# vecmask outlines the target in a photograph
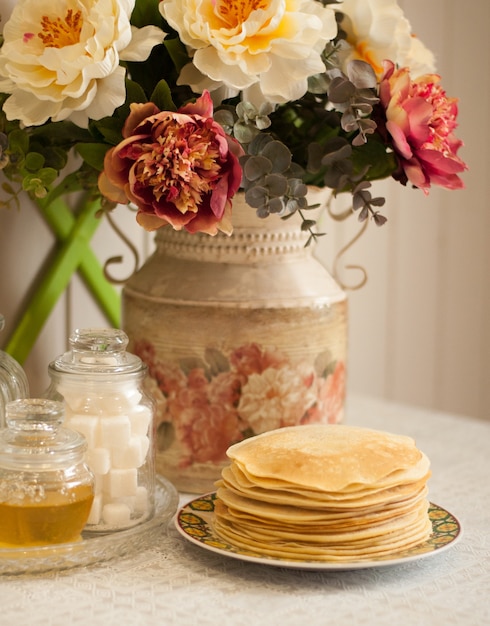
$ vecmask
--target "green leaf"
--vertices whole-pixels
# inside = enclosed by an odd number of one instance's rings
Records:
[[[9,182],[5,181],[6,182],[3,182],[1,186],[2,190],[6,192],[9,195],[15,195],[16,192],[15,191],[11,184]]]
[[[365,177],[366,180],[378,180],[389,177],[397,168],[396,156],[391,152],[387,152],[386,146],[374,136],[367,143],[361,146],[353,148],[352,157],[355,172],[359,172],[368,165],[369,169]]]
[[[210,368],[211,375],[214,376],[218,375],[220,373],[225,372],[230,370],[230,366],[227,358],[223,354],[222,352],[216,349],[208,347],[205,351],[205,358]]]
[[[51,167],[59,172],[66,166],[68,158],[66,150],[58,147],[48,147],[43,153],[45,160],[46,166]]]
[[[45,159],[43,155],[36,152],[31,152],[26,155],[25,164],[26,169],[32,172],[36,172],[42,168],[45,163]]]
[[[190,62],[190,59],[186,51],[185,47],[182,43],[179,38],[166,38],[163,43],[171,59],[174,64],[178,74],[184,66]]]
[[[102,119],[91,123],[90,128],[109,144],[116,145],[122,140],[122,120],[112,117],[106,117]]]
[[[44,203],[48,206],[57,199],[69,193],[82,190],[83,186],[81,180],[79,171],[75,171],[63,177],[63,180],[55,187],[51,189]]]
[[[143,88],[136,82],[127,78],[125,82],[126,88],[126,100],[124,104],[116,110],[117,117],[123,122],[126,120],[130,112],[130,103],[146,103],[148,99]]]
[[[162,79],[157,84],[151,96],[150,100],[162,111],[176,111],[177,109],[173,101],[171,91],[167,82]]]
[[[62,121],[60,122],[54,122],[30,129],[30,136],[44,145],[49,144],[55,146],[61,146],[68,147],[79,141],[93,140],[88,130],[80,127],[69,121]]]
[[[9,139],[9,152],[19,152],[23,154],[27,153],[29,149],[29,138],[26,132],[19,129],[17,129],[10,132],[8,139]]]
[[[163,26],[163,18],[160,13],[158,8],[160,0],[136,0],[136,2],[131,17],[131,24],[139,28],[148,25],[155,25],[161,27]]]
[[[104,166],[104,157],[110,147],[108,144],[102,143],[80,143],[75,146],[76,152],[81,156],[83,160],[98,171],[102,171]]]

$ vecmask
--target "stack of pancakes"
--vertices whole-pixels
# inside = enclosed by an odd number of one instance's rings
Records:
[[[430,475],[428,458],[418,449],[410,437],[345,425],[310,425],[283,428],[265,433],[231,446],[227,453],[231,463],[223,469],[221,479],[217,484],[217,495],[215,505],[215,530],[222,538],[243,549],[274,557],[296,560],[345,561],[379,558],[414,546],[428,539],[432,530],[428,514],[427,481]]]

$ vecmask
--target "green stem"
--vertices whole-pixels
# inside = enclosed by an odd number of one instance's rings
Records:
[[[110,324],[117,329],[120,325],[120,297],[118,292],[106,279],[100,263],[92,249],[88,245],[81,258],[78,270],[82,278]],[[73,214],[63,201],[59,197],[48,204],[38,201],[38,205],[48,225],[59,240],[65,240],[74,226],[76,220]],[[94,231],[102,221],[94,215],[100,207],[99,203],[94,202],[92,204],[95,226]]]
[[[74,272],[79,268],[98,300],[111,315],[113,326],[119,326],[119,295],[104,278],[99,264],[88,245],[100,222],[94,215],[99,207],[98,203],[86,203],[75,218],[69,209],[60,201],[56,200],[50,205],[39,204],[41,211],[57,237],[63,241],[38,285],[5,349],[14,358],[20,363],[24,362],[36,341],[37,337],[55,305],[68,285]]]

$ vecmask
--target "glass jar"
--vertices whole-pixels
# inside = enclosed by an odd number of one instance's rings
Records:
[[[29,389],[27,377],[24,371],[18,362],[7,353],[0,349],[0,428],[5,427],[5,407],[8,402],[17,399],[29,397]],[[0,313],[0,332],[4,327],[4,317]]]
[[[20,399],[6,403],[6,427],[0,433],[0,547],[39,546],[78,541],[89,515],[94,495],[94,477],[83,460],[87,445],[85,440],[79,433],[63,428],[64,408],[61,403],[42,399]]]
[[[65,402],[65,422],[68,427],[83,434],[88,444],[87,462],[95,477],[95,497],[86,528],[86,532],[110,532],[132,527],[152,517],[154,512],[155,472],[153,446],[153,401],[144,391],[142,385],[147,369],[140,358],[126,351],[128,337],[124,332],[113,329],[81,329],[74,332],[69,339],[71,349],[49,364],[48,370],[51,382],[46,396]]]

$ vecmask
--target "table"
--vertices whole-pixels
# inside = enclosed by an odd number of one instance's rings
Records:
[[[79,569],[28,576],[0,576],[0,624],[20,626],[112,626],[161,626],[193,624],[197,626],[277,626],[371,625],[430,626],[437,624],[479,626],[490,624],[490,422],[401,405],[363,397],[352,397],[348,401],[346,423],[411,435],[431,460],[430,499],[456,515],[463,527],[463,536],[455,546],[429,558],[393,567],[334,572],[299,571],[240,561],[207,551],[186,541],[172,527],[163,530],[158,543],[135,556]],[[190,497],[181,495],[182,503]]]

